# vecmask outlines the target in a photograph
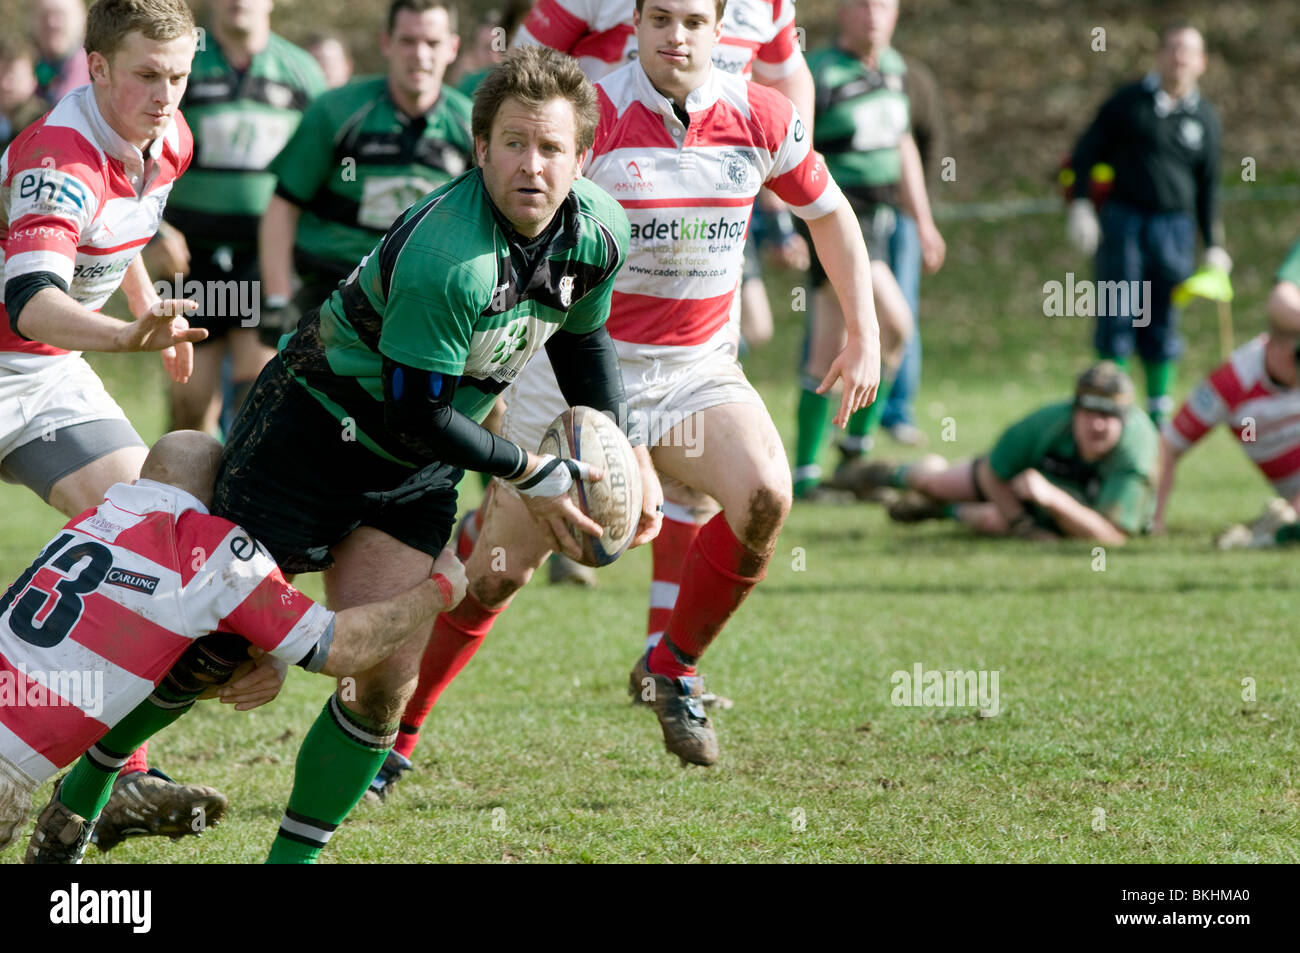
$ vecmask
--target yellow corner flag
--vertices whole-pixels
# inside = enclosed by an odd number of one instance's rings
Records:
[[[1180,308],[1185,307],[1195,296],[1213,301],[1226,302],[1232,301],[1234,295],[1229,276],[1226,271],[1212,268],[1202,268],[1176,287],[1172,294],[1173,303]]]

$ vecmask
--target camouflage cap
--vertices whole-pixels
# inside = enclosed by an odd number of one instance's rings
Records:
[[[1130,378],[1118,365],[1111,361],[1102,361],[1089,368],[1077,378],[1074,407],[1122,418],[1134,402],[1134,386]]]

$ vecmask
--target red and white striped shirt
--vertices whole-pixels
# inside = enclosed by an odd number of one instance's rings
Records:
[[[172,486],[141,480],[111,487],[103,504],[72,519],[0,600],[0,755],[39,783],[73,761],[149,695],[193,640],[217,630],[236,633],[286,663],[300,662],[331,633],[335,615],[287,584],[272,558],[237,525],[209,514],[196,498]]]
[[[1261,335],[1234,351],[1229,360],[1215,370],[1199,384],[1173,418],[1164,425],[1163,434],[1173,448],[1181,454],[1217,424],[1224,423],[1235,432],[1243,449],[1280,496],[1292,501],[1300,491],[1300,388],[1281,388],[1270,379],[1265,367],[1267,335]]]
[[[636,58],[637,40],[633,26],[634,0],[538,0],[513,41],[517,45],[543,45],[575,57],[586,75],[594,82]],[[803,57],[796,32],[794,4],[789,0],[728,0],[722,22],[722,38],[713,50],[713,65],[728,72],[770,83],[790,75],[802,65]]]
[[[171,186],[188,166],[194,149],[191,133],[179,111],[146,154],[121,138],[102,117],[89,84],[67,94],[52,111],[21,133],[0,158],[0,254],[5,282],[23,275],[47,271],[65,282],[70,296],[88,308],[98,310],[118,287],[129,264],[157,231]],[[0,369],[22,371],[39,369],[49,362],[33,358],[65,355],[67,351],[21,337],[12,326],[0,290]]]
[[[654,88],[640,63],[636,61],[596,83],[601,115],[583,174],[610,193],[624,207],[632,227],[628,261],[616,279],[608,328],[613,339],[640,344],[687,346],[705,343],[727,323],[733,297],[742,272],[745,234],[758,190],[766,185],[801,217],[814,220],[835,210],[842,194],[811,144],[811,138],[789,99],[774,91],[711,67],[703,84],[686,98],[689,126],[682,126],[669,100]]]

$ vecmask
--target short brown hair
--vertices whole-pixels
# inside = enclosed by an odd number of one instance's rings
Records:
[[[37,61],[37,55],[34,45],[24,36],[20,34],[6,34],[0,36],[0,63],[8,64],[22,60],[26,60],[34,66]]]
[[[573,106],[576,126],[576,151],[582,153],[592,146],[599,115],[599,108],[595,90],[573,58],[546,47],[526,46],[509,51],[499,64],[494,66],[478,88],[474,99],[471,128],[476,140],[488,141],[495,117],[505,99],[512,98],[529,107],[540,107],[557,98],[566,100]]]
[[[185,35],[195,35],[195,25],[190,9],[183,0],[98,0],[89,10],[84,46],[88,54],[96,52],[110,59],[129,33],[139,31],[149,40],[167,42]]]
[[[404,9],[417,14],[436,9],[444,9],[447,13],[450,31],[454,33],[458,31],[458,19],[457,10],[446,0],[393,0],[388,10],[386,32],[391,35],[399,12]]]
[[[724,15],[727,0],[715,0],[716,21],[720,23]],[[638,14],[642,12],[643,4],[644,0],[636,0],[635,5],[635,9]]]

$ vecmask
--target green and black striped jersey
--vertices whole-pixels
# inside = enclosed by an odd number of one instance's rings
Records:
[[[295,240],[296,250],[308,259],[345,274],[406,209],[435,189],[473,166],[473,142],[470,130],[470,100],[445,84],[437,102],[425,115],[411,119],[396,106],[390,94],[386,76],[363,78],[326,93],[311,104],[289,142],[269,166],[277,179],[276,194],[302,209]]]
[[[254,55],[246,70],[232,69],[211,31],[207,31],[205,47],[196,53],[181,109],[191,127],[195,142],[195,160],[169,196],[166,219],[180,229],[192,244],[256,247],[257,221],[266,208],[275,186],[275,177],[267,167],[293,135],[309,102],[327,88],[319,66],[308,53],[273,33],[265,49]]]
[[[476,168],[444,185],[408,210],[319,309],[301,320],[296,334],[281,340],[281,356],[297,380],[369,450],[389,460],[415,465],[384,425],[383,359],[420,370],[459,377],[452,406],[480,423],[502,391],[557,329],[579,334],[599,329],[607,320],[615,277],[626,257],[631,229],[622,207],[600,187],[579,177],[546,232],[533,241],[521,240],[489,199],[480,170]]]
[[[810,53],[807,59],[816,87],[816,107],[814,127],[814,146],[824,157],[831,175],[857,209],[880,202],[896,204],[901,171],[899,143],[911,129],[909,101],[904,82],[906,68],[901,54],[889,47],[879,54],[879,69],[871,69],[853,54],[835,45]]]

